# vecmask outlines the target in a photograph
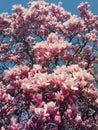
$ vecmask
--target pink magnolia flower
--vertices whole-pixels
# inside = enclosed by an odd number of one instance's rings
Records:
[[[61,122],[61,117],[59,112],[57,112],[57,114],[55,116],[55,120],[56,124],[60,124]]]
[[[11,126],[8,126],[8,129],[11,130],[19,130],[21,128],[20,124],[16,123],[16,118],[12,117],[11,120],[11,124],[12,122]]]
[[[80,124],[82,121],[81,115],[77,115],[75,119],[75,122],[78,124]]]
[[[64,101],[64,96],[61,90],[60,92],[59,92],[54,95],[56,95],[56,99],[58,103],[59,101],[62,102]]]

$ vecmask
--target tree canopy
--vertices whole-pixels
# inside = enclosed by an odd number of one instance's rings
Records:
[[[21,5],[13,5],[13,11],[11,15],[4,13],[0,14],[0,129],[3,130],[98,130],[98,90],[96,86],[98,85],[98,73],[97,68],[98,62],[98,58],[97,54],[98,50],[98,16],[93,14],[88,7],[90,6],[88,2],[83,2],[78,6],[79,16],[73,15],[62,7],[61,3],[58,3],[58,5],[53,4],[43,1],[33,1],[28,3],[28,7],[26,8]]]

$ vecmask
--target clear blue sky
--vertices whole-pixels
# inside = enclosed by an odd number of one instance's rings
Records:
[[[86,0],[46,0],[51,3],[56,3],[56,4],[60,1],[63,3],[63,8],[64,6],[65,10],[72,12],[72,14],[77,14],[77,7],[79,4],[80,3],[83,1],[87,1]],[[12,5],[15,4],[23,4],[21,5],[27,6],[27,3],[30,1],[28,0],[0,0],[0,13],[5,12],[7,12],[11,13]],[[91,9],[93,13],[97,15],[98,13],[98,0],[88,0],[88,1],[90,4],[91,5],[90,9]]]

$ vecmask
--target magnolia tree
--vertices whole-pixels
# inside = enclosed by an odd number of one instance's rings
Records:
[[[0,14],[0,129],[3,130],[98,130],[98,89],[94,86],[98,80],[98,74],[94,72],[94,63],[98,63],[98,57],[97,59],[96,54],[98,47],[98,16],[93,14],[89,9],[89,4],[86,2],[82,3],[78,6],[79,16],[73,15],[69,12],[65,11],[62,7],[61,2],[57,5],[48,3],[44,1],[34,1],[28,3],[28,7],[26,8],[20,5],[14,5],[12,9],[12,14],[4,13]]]

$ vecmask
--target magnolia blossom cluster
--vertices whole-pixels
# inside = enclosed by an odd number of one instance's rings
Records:
[[[96,29],[98,28],[96,28],[98,24],[97,19],[98,21],[98,16],[97,15],[93,15],[93,14],[89,9],[90,6],[88,2],[84,2],[86,3],[81,3],[78,7],[78,9],[80,13],[80,15],[84,20],[85,27],[85,31],[89,31],[88,32],[86,36],[87,40],[89,40],[91,42],[95,42],[96,43],[98,39],[97,36],[97,30]],[[92,28],[91,30],[89,29]]]
[[[36,43],[34,47],[33,48],[35,56],[35,58],[38,63],[43,65],[44,63],[44,65],[49,64],[50,61],[54,60],[55,56],[57,58],[58,56],[59,60],[62,56],[63,55],[68,51],[68,48],[72,45],[66,41],[64,41],[63,37],[59,37],[58,34],[57,34],[52,33],[48,36],[47,41],[43,41],[39,43]]]
[[[94,127],[96,130],[97,126],[96,122],[98,118],[97,110],[98,100],[98,90],[93,85],[93,76],[89,74],[86,70],[81,69],[78,65],[64,66],[61,67],[57,66],[53,73],[48,74],[46,70],[43,71],[43,68],[39,65],[34,65],[34,67],[31,71],[27,71],[29,70],[25,65],[22,69],[22,66],[12,68],[11,70],[7,70],[4,75],[5,82],[7,83],[10,78],[11,80],[8,85],[4,86],[1,82],[1,87],[0,94],[4,96],[0,98],[2,102],[1,110],[0,112],[1,118],[1,122],[2,130],[4,126],[4,128],[10,130],[14,130],[14,129],[18,130],[23,129],[27,130],[28,129],[39,129],[43,130],[44,129],[50,125],[51,127],[55,127],[55,129],[59,129],[62,125],[63,128],[72,127],[73,129],[76,125],[77,129],[79,127],[89,129]],[[89,113],[85,116],[87,108]],[[7,124],[6,119],[7,121],[6,116],[8,119],[9,124]],[[92,122],[87,122],[88,118]],[[94,116],[93,118],[92,120],[92,116]],[[25,121],[27,121],[26,123],[25,125]],[[21,115],[26,114],[23,116]]]
[[[74,15],[72,16],[68,19],[68,20],[63,23],[62,31],[63,31],[65,35],[66,33],[67,37],[68,35],[72,35],[72,36],[76,34],[80,31],[83,31],[85,27],[84,22],[81,18],[76,18],[78,17]]]
[[[42,41],[37,43],[34,45],[32,50],[34,53],[35,58],[37,63],[43,65],[41,66],[48,65],[49,65],[51,61],[52,63],[54,60],[54,64],[58,65],[59,61],[63,61],[63,63],[67,65],[70,60],[73,64],[78,64],[81,66],[79,67],[85,68],[89,70],[91,70],[91,69],[93,65],[93,61],[97,58],[92,53],[93,48],[89,45],[85,45],[82,51],[81,49],[83,45],[82,44],[76,45],[71,45],[73,44],[67,41],[64,41],[64,38],[59,36],[57,33],[50,33],[46,41]],[[91,38],[92,40],[94,39],[92,38]],[[80,55],[79,53],[80,51]],[[94,33],[93,34],[94,36]]]
[[[91,32],[86,35],[86,37],[89,41],[94,42],[96,43],[97,41],[96,40],[97,36],[97,32],[94,28]]]
[[[97,51],[98,47],[98,16],[93,14],[89,9],[89,5],[88,2],[83,2],[78,6],[79,16],[73,15],[71,13],[64,10],[60,2],[58,5],[50,4],[47,2],[38,0],[40,1],[32,1],[28,3],[28,7],[24,7],[21,5],[14,5],[12,9],[12,14],[4,13],[0,14],[0,130],[73,130],[98,130],[98,89],[94,85],[94,84],[98,85],[97,74],[96,69],[94,65],[98,63]]]

